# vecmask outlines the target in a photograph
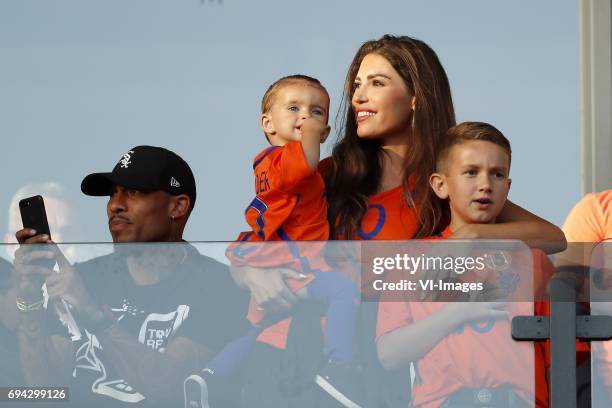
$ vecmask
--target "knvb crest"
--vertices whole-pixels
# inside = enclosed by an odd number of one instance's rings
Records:
[[[128,167],[131,163],[131,155],[135,152],[131,150],[130,151],[123,155],[123,157],[120,161],[121,165],[121,168],[128,168]]]

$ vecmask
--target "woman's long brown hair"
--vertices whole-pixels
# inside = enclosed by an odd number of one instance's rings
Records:
[[[347,111],[340,127],[340,137],[332,152],[332,166],[325,178],[327,192],[331,239],[354,237],[362,218],[366,212],[368,197],[377,193],[382,177],[382,152],[380,141],[358,138],[355,114],[352,108],[353,84],[362,61],[366,55],[374,53],[385,57],[403,79],[411,93],[416,97],[416,105],[413,117],[411,134],[407,142],[409,148],[404,164],[404,198],[407,204],[418,209],[419,226],[415,237],[419,238],[433,235],[439,227],[448,222],[446,212],[429,187],[429,175],[435,171],[435,161],[438,145],[446,130],[455,124],[455,116],[448,78],[435,52],[425,42],[405,36],[384,35],[381,39],[365,42],[357,52],[348,70],[340,112]],[[409,191],[409,179],[415,198]]]

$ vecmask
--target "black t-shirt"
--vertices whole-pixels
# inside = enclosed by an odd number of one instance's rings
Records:
[[[0,257],[0,294],[5,293],[12,284],[12,264],[6,260]]]
[[[3,324],[3,319],[0,318],[0,386],[15,385],[22,385],[24,380],[19,369],[19,363],[17,341],[14,332]],[[6,295],[8,290],[13,284],[13,275],[12,264],[4,259],[0,257],[0,298]],[[15,307],[14,303],[8,304],[5,302],[0,301],[1,306]],[[1,314],[7,312],[0,310]]]
[[[14,385],[15,386],[22,385],[24,381],[19,368],[19,351],[17,345],[17,340],[14,332],[3,324],[3,319],[0,318],[0,386]],[[0,298],[6,295],[10,287],[14,284],[12,264],[0,257]],[[0,305],[7,307],[15,307],[14,303],[9,304],[0,301]],[[0,309],[0,313],[6,313],[6,312]]]
[[[135,283],[127,270],[126,257],[115,253],[75,265],[86,287],[98,305],[111,312],[119,327],[128,333],[140,343],[152,350],[164,352],[170,341],[177,337],[187,338],[217,353],[226,343],[246,332],[246,311],[248,303],[248,294],[237,287],[232,280],[227,266],[200,254],[193,246],[184,243],[185,257],[177,268],[156,284],[140,286]],[[117,372],[113,364],[104,353],[104,341],[88,331],[85,324],[80,324],[78,313],[60,313],[60,319],[69,329],[75,354],[71,399],[79,405],[112,407],[119,406],[149,406],[146,396],[126,382]],[[178,407],[183,401],[177,401]]]

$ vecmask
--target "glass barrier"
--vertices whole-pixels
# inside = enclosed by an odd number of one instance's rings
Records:
[[[589,260],[590,278],[591,316],[612,316],[612,242],[603,242],[598,244],[585,244],[585,258]],[[612,341],[591,341],[591,393],[592,407],[609,407],[612,403]],[[601,322],[602,325],[612,332],[612,322]]]
[[[546,288],[551,269],[547,258],[516,241],[484,241],[480,242],[416,241],[376,242],[363,241],[235,243],[216,242],[119,244],[14,245],[15,260],[0,260],[0,403],[53,401],[55,406],[249,407],[388,406],[456,407],[476,404],[515,407],[540,405],[547,400],[543,343],[513,341],[511,334],[512,317],[546,313]],[[63,255],[71,251],[80,255],[76,264]]]

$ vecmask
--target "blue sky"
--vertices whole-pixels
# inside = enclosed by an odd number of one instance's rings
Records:
[[[16,0],[0,2],[0,162],[5,180],[0,197],[0,214],[6,214],[11,195],[23,184],[53,180],[64,185],[80,220],[88,222],[71,241],[109,241],[103,199],[79,195],[81,177],[93,171],[109,171],[125,151],[138,144],[162,145],[176,151],[191,164],[198,182],[198,202],[185,235],[188,240],[232,240],[245,226],[242,212],[253,196],[250,160],[267,144],[258,126],[259,101],[267,86],[280,76],[297,73],[317,76],[332,95],[332,112],[337,111],[343,80],[353,54],[362,42],[389,33],[410,35],[426,41],[438,54],[450,78],[458,121],[477,120],[493,123],[511,140],[513,151],[511,200],[559,225],[580,194],[580,139],[578,3],[570,0],[510,1],[463,0],[411,1],[314,0],[309,2],[225,0],[221,3],[205,0],[55,1]],[[326,156],[336,137],[333,131],[324,150]]]

